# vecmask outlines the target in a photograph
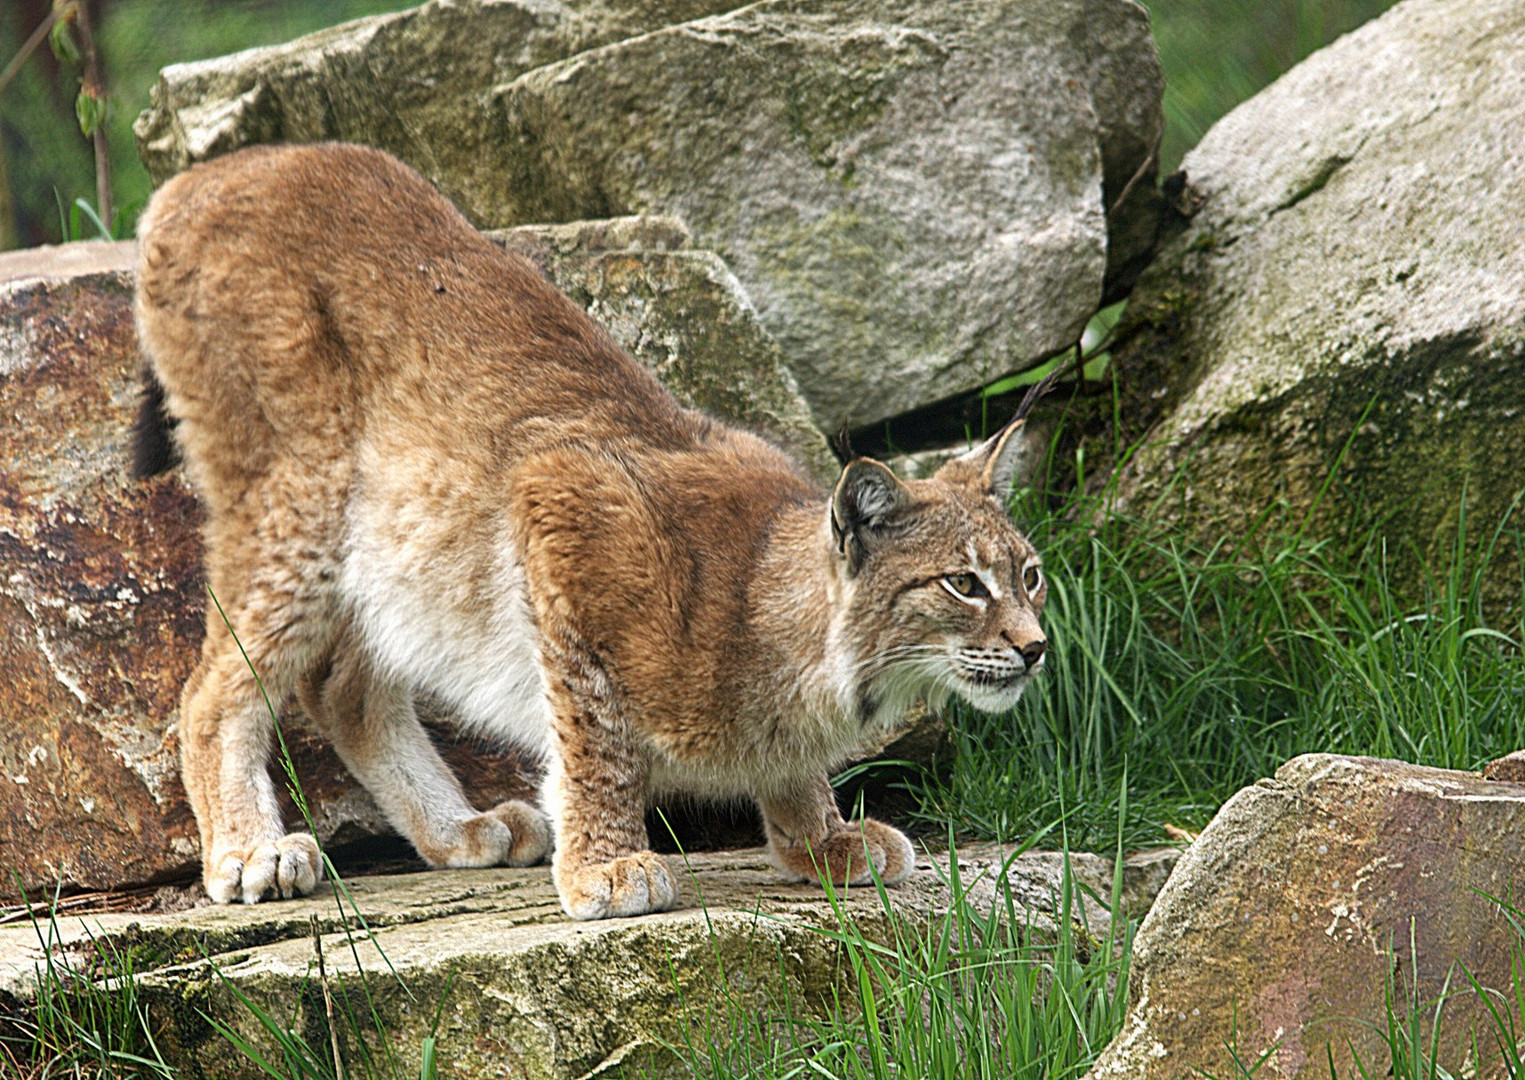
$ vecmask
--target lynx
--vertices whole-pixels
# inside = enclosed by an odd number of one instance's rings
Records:
[[[913,871],[913,848],[903,833],[874,819],[844,820],[827,776],[900,722],[911,702],[959,696],[987,711],[1010,708],[1043,660],[1045,583],[1039,558],[1003,508],[1019,441],[1019,421],[923,481],[903,481],[873,459],[851,459],[829,493],[768,441],[685,408],[528,264],[489,243],[421,177],[383,152],[334,144],[248,149],[193,168],[166,183],[143,214],[136,314],[147,366],[135,472],[151,476],[179,460],[205,507],[205,577],[222,610],[209,604],[204,645],[179,708],[183,779],[199,826],[206,890],[219,903],[308,894],[323,874],[315,838],[285,829],[268,768],[274,729],[253,671],[277,706],[293,696],[394,825],[432,866],[528,865],[550,858],[562,907],[575,919],[625,916],[673,908],[681,898],[676,872],[648,846],[643,810],[663,792],[756,800],[773,863],[791,880],[899,883]],[[413,710],[420,691],[451,703],[468,730],[534,751],[547,763],[541,810],[516,800],[479,812],[439,756]]]

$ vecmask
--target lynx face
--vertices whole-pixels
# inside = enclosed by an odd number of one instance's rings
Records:
[[[876,712],[879,706],[921,695],[935,702],[953,693],[984,711],[997,712],[1011,708],[1034,673],[1041,668],[1047,643],[1038,621],[1048,592],[1039,554],[1007,518],[999,493],[1007,491],[1016,441],[1014,428],[948,465],[928,481],[901,482],[880,465],[865,460],[850,464],[839,484],[836,504],[856,528],[839,533],[855,584],[853,623],[866,629],[859,643],[860,675],[856,689],[862,714]]]

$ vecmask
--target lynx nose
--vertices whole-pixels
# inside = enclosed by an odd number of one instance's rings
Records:
[[[1039,638],[1021,647],[1019,651],[1029,669],[1033,668],[1042,658],[1046,650],[1046,639]]]

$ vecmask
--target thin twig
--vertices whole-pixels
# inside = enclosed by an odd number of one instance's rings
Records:
[[[60,16],[60,11],[54,8],[32,33],[20,50],[0,73],[0,90],[2,90],[17,73],[25,62],[47,37],[53,26]]]
[[[321,941],[321,930],[317,915],[313,913],[310,917],[310,925],[318,966],[319,981],[324,1002],[336,1080],[345,1080],[345,1074],[334,1017],[333,1002],[327,979],[324,957]]]
[[[1155,161],[1158,150],[1158,143],[1144,159],[1126,184],[1108,212],[1108,216],[1115,214],[1125,201],[1138,181],[1143,177],[1148,169]]]
[[[84,64],[83,91],[99,103],[100,112],[92,133],[92,138],[96,169],[97,207],[99,218],[109,231],[112,227],[112,201],[109,153],[105,131],[107,99],[101,67],[88,16],[86,0],[80,0],[76,7],[75,24],[80,36]]]

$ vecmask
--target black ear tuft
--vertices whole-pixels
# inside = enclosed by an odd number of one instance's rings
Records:
[[[838,549],[848,558],[850,571],[856,572],[866,549],[912,501],[911,493],[899,479],[883,464],[868,458],[856,458],[844,467],[833,494],[831,512],[833,537]]]
[[[169,470],[179,461],[178,452],[171,435],[176,422],[167,412],[164,389],[150,369],[145,364],[138,415],[132,429],[132,476],[136,479],[147,479]]]
[[[1075,359],[1069,364],[1059,364],[1044,378],[1029,388],[1012,419],[992,437],[956,460],[974,467],[984,489],[1004,504],[1009,496],[1015,473],[1025,448],[1025,420],[1034,405],[1051,390],[1061,376],[1074,370],[1082,360],[1079,343],[1075,346]]]

